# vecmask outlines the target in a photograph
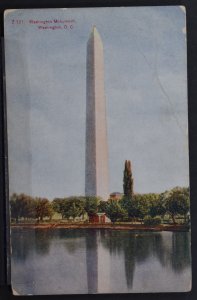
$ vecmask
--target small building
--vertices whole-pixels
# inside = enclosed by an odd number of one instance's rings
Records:
[[[122,198],[123,194],[123,193],[118,192],[114,192],[110,194],[110,199],[115,200],[120,200]]]
[[[92,223],[106,223],[106,217],[105,213],[95,213],[97,214],[90,215],[89,218],[89,222]]]

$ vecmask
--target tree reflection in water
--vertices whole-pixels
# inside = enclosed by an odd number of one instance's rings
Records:
[[[36,257],[51,257],[50,249],[53,247],[54,256],[60,244],[65,260],[68,252],[69,256],[78,257],[78,263],[80,260],[79,254],[84,261],[81,265],[84,269],[81,269],[82,274],[87,275],[87,286],[83,289],[89,293],[98,293],[98,281],[99,277],[98,266],[98,250],[101,246],[110,254],[109,257],[113,261],[108,263],[116,263],[116,256],[124,259],[124,269],[126,281],[126,285],[131,292],[132,288],[136,267],[152,259],[159,262],[163,268],[169,267],[175,274],[183,272],[191,264],[190,249],[190,234],[187,232],[135,232],[126,230],[88,229],[74,229],[70,230],[64,229],[54,229],[36,230],[16,228],[12,230],[11,240],[12,244],[12,256],[13,262],[17,262],[21,267],[26,265],[27,268],[31,259],[36,264]],[[65,276],[76,272],[78,265],[74,268],[75,261],[72,262],[73,270],[67,270],[65,264]],[[55,275],[58,270],[53,270],[52,274]],[[62,257],[56,259],[62,260]]]
[[[109,231],[105,230],[105,231],[101,236],[101,241],[104,247],[108,249],[112,255],[113,254],[124,253],[125,271],[128,289],[132,289],[134,274],[136,264],[140,264],[151,257],[151,256],[157,258],[161,264],[161,265],[165,266],[170,265],[170,266],[174,272],[181,272],[191,264],[190,249],[190,235],[186,232],[180,232],[172,233],[169,237],[169,232],[165,237],[165,233],[149,232],[142,233],[140,232],[118,231],[114,230]]]
[[[187,232],[176,232],[178,233],[173,233],[172,238],[172,246],[171,259],[171,263],[172,267],[175,272],[179,272],[184,270],[186,268],[191,264],[191,257],[189,249],[190,241],[190,234],[189,236]]]
[[[12,253],[12,257],[17,259],[19,261],[25,262],[25,261],[31,253],[32,252],[34,247],[31,246],[35,244],[35,231],[34,229],[30,229],[24,230],[26,229],[20,230],[22,229],[13,228],[11,231],[11,237]]]

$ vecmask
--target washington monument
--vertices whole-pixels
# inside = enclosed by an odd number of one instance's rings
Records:
[[[86,196],[99,196],[103,198],[103,200],[107,200],[109,195],[109,186],[108,153],[107,133],[106,110],[106,104],[104,86],[104,67],[103,46],[101,38],[95,26],[94,25],[87,44],[87,62],[86,69],[87,67],[86,88],[86,159],[85,182],[85,192]]]

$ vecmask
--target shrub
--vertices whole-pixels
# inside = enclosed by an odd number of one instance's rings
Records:
[[[161,223],[161,218],[160,217],[156,217],[146,216],[144,219],[144,224],[147,225],[160,225]]]

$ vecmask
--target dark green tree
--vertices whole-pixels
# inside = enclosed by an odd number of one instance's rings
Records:
[[[132,198],[133,194],[133,182],[132,173],[131,162],[126,160],[125,163],[124,173],[123,178],[123,187],[124,195],[129,198]]]
[[[119,203],[124,210],[128,212],[129,212],[130,208],[131,210],[132,205],[132,201],[131,197],[127,196],[124,195],[119,201]]]
[[[144,218],[148,213],[148,202],[146,198],[143,194],[135,194],[132,199],[131,205],[128,210],[129,217],[133,218],[134,219],[140,219],[142,222]]]
[[[98,207],[98,212],[103,213],[105,213],[106,207],[107,206],[107,202],[102,200],[101,200]]]
[[[161,194],[149,193],[150,194],[145,194],[146,199],[148,203],[148,215],[152,217],[153,218],[157,216],[159,216],[164,217],[164,216],[166,212],[165,204],[162,198]]]

